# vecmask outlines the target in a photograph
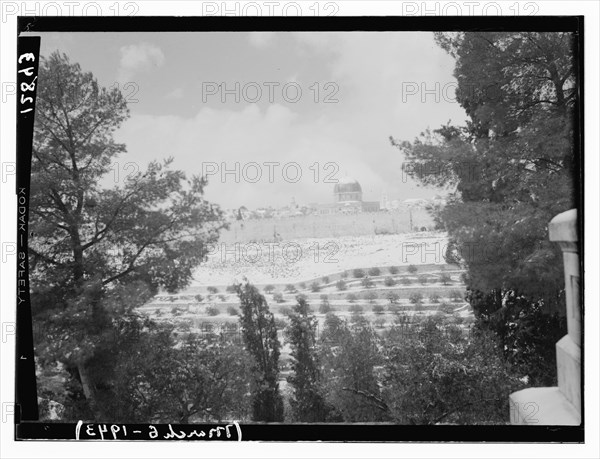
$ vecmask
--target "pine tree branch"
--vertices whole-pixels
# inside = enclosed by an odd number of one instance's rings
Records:
[[[361,390],[344,387],[343,386],[342,390],[351,392],[361,396],[375,402],[375,406],[381,410],[386,412],[390,411],[388,406],[385,401],[375,395]]]
[[[500,401],[497,399],[478,399],[480,400],[470,401],[460,405],[444,413],[429,423],[429,425],[433,425],[438,423],[442,420],[450,415],[467,407],[481,402],[490,401]]]

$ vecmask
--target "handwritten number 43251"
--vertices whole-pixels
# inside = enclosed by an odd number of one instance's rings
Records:
[[[35,91],[35,82],[38,76],[35,76],[31,82],[21,82],[20,88],[23,93],[27,92],[31,92]],[[25,62],[35,61],[35,55],[32,53],[25,53],[20,55],[18,59],[18,63],[22,64],[24,60]],[[22,108],[28,104],[33,104],[33,97],[26,96],[25,94],[21,94],[20,103]],[[18,73],[22,73],[28,77],[32,77],[34,68],[33,65],[29,67],[18,70]],[[22,114],[32,111],[33,107],[24,108],[19,112]]]

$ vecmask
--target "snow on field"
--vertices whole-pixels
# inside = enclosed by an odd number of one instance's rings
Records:
[[[381,267],[432,264],[446,264],[444,257],[447,241],[447,234],[440,232],[422,232],[390,235],[348,236],[333,239],[315,238],[268,243],[220,244],[212,248],[208,260],[197,269],[191,287],[214,285],[226,285],[246,278],[253,283],[271,282],[276,283],[295,282],[354,268]]]
[[[299,239],[268,244],[221,245],[213,249],[208,261],[196,270],[193,283],[177,295],[160,295],[140,309],[159,320],[171,322],[183,330],[201,333],[234,326],[238,323],[238,316],[229,315],[228,307],[240,308],[237,294],[227,292],[225,286],[247,279],[263,290],[268,283],[274,285],[282,296],[283,303],[276,302],[270,294],[266,294],[271,311],[279,318],[285,320],[285,311],[295,303],[295,293],[285,291],[282,286],[289,283],[296,285],[301,293],[305,294],[312,305],[321,328],[326,314],[318,312],[322,294],[327,294],[329,304],[338,316],[351,321],[354,315],[352,308],[359,304],[363,309],[362,316],[375,324],[379,332],[389,328],[397,318],[396,312],[389,309],[388,293],[392,291],[398,296],[395,304],[400,312],[414,318],[420,318],[439,313],[443,303],[448,303],[454,311],[443,313],[460,317],[465,328],[472,320],[472,310],[467,304],[454,298],[452,292],[465,289],[460,276],[461,268],[448,266],[444,258],[447,242],[447,234],[439,232],[424,232],[410,234],[359,236],[346,236],[333,239],[322,238]],[[370,276],[375,285],[369,290],[350,271],[357,268],[365,270],[374,267],[381,268],[381,274]],[[399,283],[387,287],[382,280],[390,275],[388,267],[399,266],[401,272],[393,277],[409,280],[409,284]],[[346,282],[347,290],[339,291],[335,284],[344,270],[350,272]],[[413,292],[421,293],[424,299],[422,304],[414,305],[409,298]],[[283,346],[281,360],[288,360],[289,347],[281,334]],[[313,292],[308,282],[317,279],[321,282],[319,291]],[[418,273],[409,273],[406,268],[410,264],[418,266]],[[442,272],[450,277],[449,284],[443,283],[439,277]],[[219,295],[206,289],[209,285],[218,289]],[[364,299],[367,292],[377,293],[374,298]],[[439,303],[431,301],[431,294],[437,294]],[[374,306],[384,306],[384,311],[373,311]],[[424,274],[428,279],[425,284],[418,278]],[[351,301],[348,297],[350,292],[358,298]],[[326,275],[331,277],[327,282],[321,278]],[[213,324],[222,327],[213,329]],[[209,305],[213,311],[209,314]],[[198,292],[202,298],[197,299]]]

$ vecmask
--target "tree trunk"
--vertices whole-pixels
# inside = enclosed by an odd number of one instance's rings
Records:
[[[74,279],[77,285],[80,286],[83,280],[84,271],[83,260],[83,252],[79,235],[76,229],[72,236],[72,246],[74,262],[73,271]]]
[[[78,364],[78,370],[84,394],[91,410],[95,413],[96,411],[95,391],[93,383],[86,368],[84,364]]]
[[[179,421],[182,424],[188,424],[190,415],[189,411],[184,408],[182,412],[180,412]]]

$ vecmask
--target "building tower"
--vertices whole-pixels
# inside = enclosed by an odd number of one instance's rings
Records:
[[[361,186],[358,181],[354,179],[349,177],[344,178],[339,180],[337,184],[334,187],[334,199],[336,203],[357,202],[362,202],[362,190]]]

